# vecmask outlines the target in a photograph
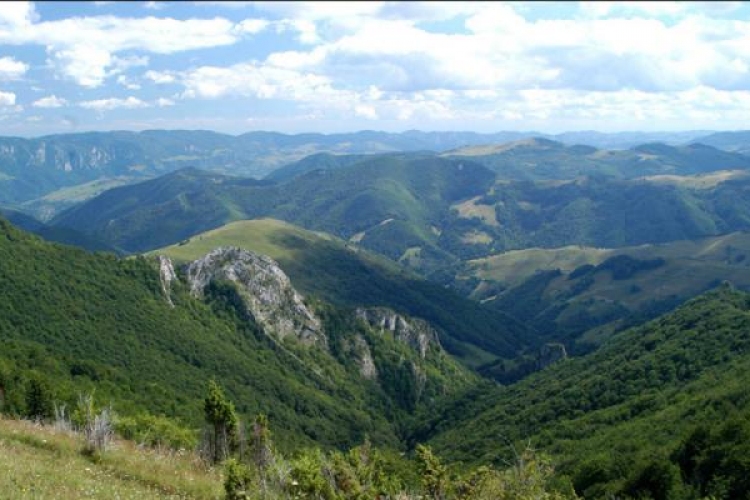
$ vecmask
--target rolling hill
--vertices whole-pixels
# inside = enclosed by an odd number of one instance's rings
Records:
[[[475,162],[421,155],[409,156],[373,156],[340,169],[310,171],[282,183],[239,178],[192,169],[181,170],[143,183],[112,189],[55,217],[51,225],[85,231],[113,246],[132,252],[146,251],[178,242],[191,236],[236,220],[271,217],[334,235],[398,261],[439,282],[449,284],[462,262],[512,250],[534,247],[551,248],[576,245],[611,248],[707,237],[750,228],[750,203],[746,194],[750,179],[743,171],[718,171],[707,174],[646,176],[633,179],[589,178],[561,181],[496,181],[493,173]]]
[[[458,278],[466,284],[470,283],[475,287],[471,295],[486,305],[507,312],[537,330],[548,342],[562,342],[570,353],[579,354],[592,351],[617,332],[655,317],[723,282],[730,282],[739,289],[750,290],[750,264],[746,261],[750,250],[750,236],[746,233],[733,233],[728,235],[698,240],[612,249],[573,246],[556,249],[529,249],[515,251],[469,262],[469,272]],[[512,381],[536,370],[536,358],[513,362],[499,361],[481,367],[479,372],[502,381]]]

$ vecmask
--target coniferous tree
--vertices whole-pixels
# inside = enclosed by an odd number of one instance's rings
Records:
[[[26,393],[26,413],[28,417],[37,420],[43,420],[52,416],[53,410],[51,391],[46,383],[38,377],[33,377],[28,382]]]
[[[208,455],[213,463],[220,462],[228,457],[236,441],[238,420],[233,403],[227,399],[218,384],[212,379],[209,383],[208,394],[204,402],[204,408],[205,418],[210,427],[209,437],[210,443]]]

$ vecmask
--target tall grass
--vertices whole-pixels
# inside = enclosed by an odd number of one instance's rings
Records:
[[[28,499],[51,498],[63,500],[84,499],[218,499],[223,498],[222,476],[219,470],[206,467],[192,452],[169,452],[139,447],[135,443],[114,438],[104,452],[91,455],[81,453],[86,447],[85,437],[75,433],[25,421],[0,420],[0,487],[4,499]]]

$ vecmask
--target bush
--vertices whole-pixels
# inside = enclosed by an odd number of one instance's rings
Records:
[[[228,459],[225,463],[225,477],[224,486],[227,500],[244,500],[250,498],[250,491],[252,491],[252,474],[248,467],[234,459]]]
[[[194,431],[184,428],[171,419],[161,416],[156,416],[144,413],[129,417],[118,417],[115,422],[115,431],[124,438],[147,446],[160,448],[165,447],[177,450],[181,449],[192,450],[197,446],[197,437]]]

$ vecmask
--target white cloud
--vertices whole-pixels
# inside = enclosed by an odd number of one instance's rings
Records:
[[[167,98],[158,98],[156,101],[156,105],[159,107],[163,107],[174,106],[176,102],[171,99]]]
[[[16,80],[21,78],[28,70],[29,66],[25,63],[14,58],[5,56],[0,58],[0,80]]]
[[[55,94],[38,99],[32,103],[32,107],[43,108],[58,108],[67,105],[68,101],[63,98],[58,98]]]
[[[355,115],[363,117],[369,119],[374,120],[378,118],[378,115],[373,106],[369,105],[359,104],[354,107]]]
[[[302,19],[314,21],[357,16],[375,16],[384,6],[385,2],[379,1],[357,2],[311,1],[285,2],[272,2],[261,1],[253,3],[255,7],[284,19]]]
[[[36,21],[39,17],[32,2],[21,1],[5,3],[0,11],[0,25],[6,29],[23,28]]]
[[[118,98],[113,98],[85,101],[78,103],[79,106],[88,109],[99,111],[106,111],[121,108],[132,109],[148,107],[149,104],[135,97],[131,96],[124,99]]]
[[[129,90],[137,90],[141,89],[141,85],[124,75],[119,75],[117,79],[117,83]]]
[[[239,23],[234,27],[235,31],[239,33],[250,34],[256,34],[261,32],[266,29],[270,25],[269,21],[262,19],[245,19]]]
[[[164,2],[154,1],[148,1],[144,3],[143,7],[150,10],[160,10],[164,8],[165,7],[165,3]]]
[[[15,106],[16,100],[16,94],[12,92],[8,92],[0,91],[0,106]]]
[[[145,59],[141,56],[117,57],[117,53],[125,51],[141,51],[159,54],[171,54],[183,51],[229,45],[238,41],[241,34],[234,31],[235,25],[224,18],[182,20],[149,16],[141,18],[122,18],[113,16],[71,17],[53,21],[37,22],[33,5],[10,2],[10,8],[0,9],[0,44],[38,44],[46,46],[52,64],[63,77],[70,79],[85,87],[98,87],[109,77],[135,65],[141,65]]]
[[[274,98],[295,101],[304,101],[329,95],[333,92],[330,82],[327,78],[309,73],[302,73],[282,68],[250,63],[243,63],[229,67],[202,66],[181,75],[181,82],[185,87],[184,97],[217,98],[229,95],[240,95],[268,99]]]
[[[170,84],[175,82],[176,78],[174,72],[159,72],[150,70],[143,74],[144,78],[148,79],[157,84]]]
[[[107,75],[107,68],[112,64],[112,58],[109,51],[90,45],[80,45],[63,50],[53,52],[52,60],[47,60],[65,77],[74,80],[80,85],[84,87],[92,88],[100,86],[104,81]]]
[[[314,44],[320,41],[320,40],[315,23],[309,20],[303,19],[296,19],[292,20],[288,19],[275,23],[277,32],[282,33],[289,30],[296,31],[298,35],[298,41],[303,44]]]
[[[750,22],[709,19],[692,14],[672,23],[639,17],[617,18],[541,19],[529,22],[510,5],[491,3],[478,10],[473,4],[460,9],[454,4],[447,4],[455,9],[443,16],[463,15],[468,33],[443,33],[421,28],[405,15],[400,18],[361,18],[359,28],[329,41],[320,41],[312,49],[271,53],[265,62],[272,66],[315,73],[330,79],[337,88],[355,88],[373,83],[384,89],[417,91],[438,88],[473,90],[489,90],[497,88],[519,89],[537,86],[544,88],[577,88],[611,91],[628,88],[652,91],[686,89],[698,85],[739,88],[750,85],[747,68],[750,58]],[[334,14],[325,9],[286,7],[277,8],[283,15],[296,8],[312,19]],[[668,4],[663,7],[659,4],[634,7],[644,11],[676,12],[683,4]]]

